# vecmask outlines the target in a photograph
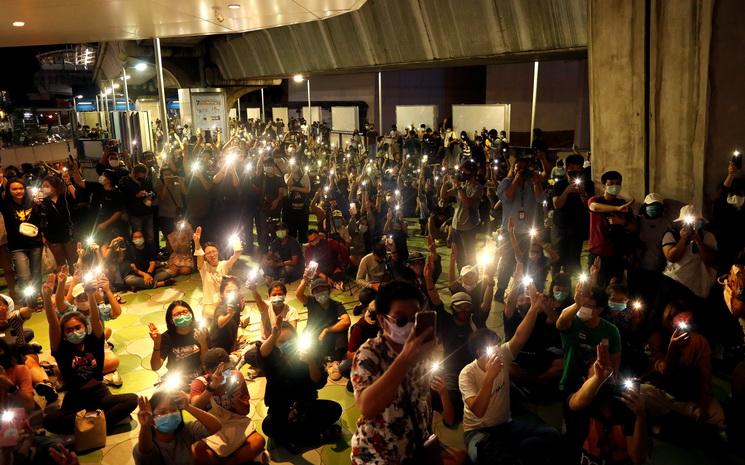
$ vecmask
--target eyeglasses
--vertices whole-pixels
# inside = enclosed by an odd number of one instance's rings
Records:
[[[414,317],[400,316],[394,318],[388,315],[385,315],[385,317],[388,321],[393,323],[397,326],[399,327],[403,327],[407,325],[409,323],[414,321]]]

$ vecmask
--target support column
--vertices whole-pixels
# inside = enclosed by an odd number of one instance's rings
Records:
[[[158,87],[160,112],[164,138],[164,148],[169,140],[169,132],[167,116],[167,111],[164,86],[162,63],[160,40],[159,38],[153,38],[154,43],[155,61],[157,83]]]
[[[539,65],[539,61],[534,61],[533,84],[532,93],[531,116],[530,141],[530,145],[532,146],[533,138],[533,131],[535,127],[535,120],[537,97],[538,81]]]
[[[262,121],[265,121],[265,107],[264,92],[264,88],[262,87],[260,91],[261,95],[261,117]]]

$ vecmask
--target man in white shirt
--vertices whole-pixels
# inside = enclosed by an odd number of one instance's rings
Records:
[[[201,276],[203,297],[202,300],[202,317],[211,322],[213,317],[215,308],[220,300],[220,285],[223,277],[229,274],[235,264],[238,260],[241,254],[242,246],[239,242],[234,245],[234,254],[227,260],[219,261],[219,249],[215,243],[207,243],[202,249],[201,240],[202,228],[197,227],[193,236],[194,246],[195,251],[193,255],[197,257],[197,267]]]
[[[510,410],[510,383],[508,367],[527,341],[535,324],[537,314],[548,306],[548,298],[530,286],[531,306],[510,341],[500,344],[499,336],[489,329],[479,329],[469,337],[468,350],[478,358],[464,367],[459,376],[459,386],[464,402],[463,426],[467,453],[475,465],[495,463],[499,457],[506,459],[505,454],[517,455],[527,464],[546,463],[557,454],[560,436],[558,431],[550,427],[530,424],[512,420]]]
[[[381,243],[377,243],[372,247],[372,252],[363,257],[359,265],[356,278],[356,282],[363,288],[377,291],[380,285],[384,282],[386,274],[386,269],[385,260],[387,251],[385,245]]]

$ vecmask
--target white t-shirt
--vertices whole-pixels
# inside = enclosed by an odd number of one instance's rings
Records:
[[[270,323],[269,329],[269,333],[263,330],[263,338],[266,339],[270,336],[271,332],[271,328],[273,328],[276,323],[276,319],[280,314],[283,318],[283,321],[290,322],[299,320],[299,316],[297,310],[286,303],[283,303],[283,308],[281,312],[275,313],[274,309],[271,303],[265,301],[265,303],[269,308],[267,312]]]
[[[463,430],[468,431],[503,424],[511,421],[509,367],[513,359],[512,354],[507,343],[503,343],[497,350],[505,366],[494,381],[492,388],[492,394],[484,416],[480,418],[472,412],[465,401],[470,398],[477,396],[486,377],[486,372],[481,369],[475,360],[464,367],[459,376],[459,388],[464,401]]]
[[[699,297],[704,298],[708,297],[710,291],[716,279],[716,270],[706,265],[701,256],[700,252],[694,252],[694,243],[691,241],[686,247],[684,254],[676,263],[668,262],[663,274],[678,282],[686,287]],[[712,249],[717,250],[717,242],[715,236],[708,231],[704,231],[702,240],[705,245]],[[671,232],[667,232],[663,237],[662,242],[663,247],[670,245],[674,246],[677,242],[676,238]]]
[[[199,270],[202,282],[202,290],[203,292],[202,305],[216,305],[220,299],[220,293],[219,291],[222,278],[229,272],[227,260],[219,261],[217,266],[212,266],[205,258],[202,268]]]

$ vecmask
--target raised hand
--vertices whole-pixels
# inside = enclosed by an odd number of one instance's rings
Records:
[[[434,329],[430,327],[417,336],[415,331],[411,331],[410,335],[405,342],[400,355],[412,365],[428,356],[434,347],[435,341],[431,340]]]
[[[56,275],[54,273],[50,273],[47,278],[47,279],[42,285],[42,295],[46,297],[50,297],[53,293],[56,279]]]
[[[153,341],[155,347],[160,347],[161,339],[161,335],[158,330],[154,323],[150,322],[149,324],[148,322],[149,334],[150,336]]]
[[[210,387],[214,390],[219,388],[223,384],[224,380],[224,374],[223,376],[224,368],[224,363],[221,362],[213,372],[210,378]]]
[[[65,285],[68,276],[69,270],[68,265],[65,265],[61,266],[59,271],[57,275],[57,279],[58,285]]]
[[[602,342],[596,346],[596,360],[594,363],[593,368],[596,376],[598,376],[603,382],[612,376],[614,372],[613,366],[611,362],[607,344]]]
[[[200,244],[202,233],[202,228],[203,227],[199,226],[195,229],[193,236],[193,240],[195,244]]]
[[[486,377],[489,379],[494,380],[501,372],[504,367],[504,363],[500,356],[496,352],[489,357],[486,362]]]
[[[434,376],[430,384],[430,388],[436,392],[441,395],[445,392],[447,392],[447,389],[445,384],[443,380],[440,376]]]
[[[141,428],[145,428],[152,427],[154,423],[153,417],[153,413],[149,402],[147,398],[141,395],[138,400],[138,405],[139,409],[137,414],[138,418]]]

